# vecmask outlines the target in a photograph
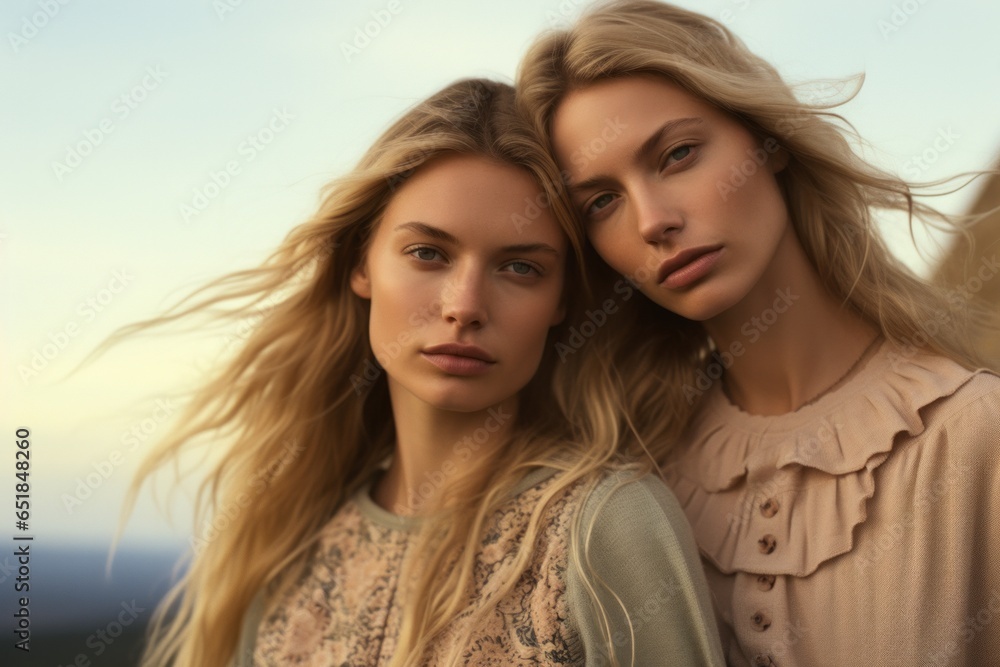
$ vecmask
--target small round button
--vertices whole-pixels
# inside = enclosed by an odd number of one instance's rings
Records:
[[[776,577],[773,575],[759,575],[757,578],[757,585],[760,590],[765,591],[770,591],[773,587],[775,583]]]
[[[751,622],[755,630],[763,632],[769,628],[771,624],[771,619],[764,613],[759,611],[751,616]]]
[[[754,667],[769,667],[775,664],[772,659],[770,655],[764,654],[760,654],[755,657],[753,663]]]
[[[769,498],[760,504],[760,513],[766,518],[770,518],[776,515],[780,506],[777,500],[773,498]]]
[[[777,543],[776,539],[772,534],[767,534],[758,540],[758,544],[760,552],[765,555],[770,554],[775,550]]]

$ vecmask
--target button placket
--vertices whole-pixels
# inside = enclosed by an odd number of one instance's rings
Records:
[[[766,631],[771,625],[771,620],[767,614],[762,611],[758,611],[751,616],[751,624],[754,629],[760,632]]]
[[[762,502],[759,507],[761,514],[766,518],[772,518],[777,514],[780,508],[780,503],[775,498],[771,497]]]
[[[777,546],[777,541],[774,535],[769,533],[765,535],[758,540],[758,548],[761,554],[768,555],[774,552]]]
[[[774,575],[758,575],[756,578],[756,584],[758,589],[765,592],[772,590],[774,586],[776,578]]]
[[[786,595],[783,575],[778,575],[741,572],[736,575],[734,599],[739,601],[737,608],[739,613],[733,617],[734,629],[749,665],[756,665],[755,659],[760,658],[762,665],[778,666],[781,662],[774,656],[782,642],[781,633],[788,623],[787,612],[783,605]]]
[[[780,632],[787,624],[786,594],[783,577],[769,573],[782,566],[784,547],[781,554],[775,555],[779,546],[779,537],[783,540],[788,538],[785,517],[775,518],[787,510],[794,497],[794,484],[790,481],[769,480],[765,479],[758,488],[761,492],[756,497],[749,539],[757,538],[758,564],[759,569],[756,574],[746,573],[742,576],[745,595],[742,607],[743,612],[742,629],[739,634],[751,665],[758,667],[774,667],[778,664],[774,656],[775,647],[780,641]]]

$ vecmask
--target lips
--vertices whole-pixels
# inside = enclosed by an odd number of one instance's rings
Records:
[[[494,358],[481,348],[471,345],[452,343],[425,348],[421,352],[423,358],[450,376],[475,376],[487,373],[496,362]]]
[[[658,284],[665,284],[669,287],[682,287],[701,277],[711,269],[722,250],[721,244],[711,246],[702,246],[681,251],[661,263],[656,275]]]
[[[446,355],[471,358],[494,364],[496,360],[487,352],[481,348],[473,345],[454,343],[449,343],[430,347],[421,350],[423,353],[431,355]]]

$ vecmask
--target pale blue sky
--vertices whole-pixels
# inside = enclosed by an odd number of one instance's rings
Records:
[[[158,399],[196,379],[225,340],[222,335],[177,343],[159,339],[129,343],[67,381],[61,378],[107,333],[124,323],[155,314],[181,292],[214,275],[255,263],[314,208],[321,185],[350,168],[373,139],[406,108],[455,78],[478,75],[511,80],[520,56],[535,33],[570,20],[586,3],[563,0],[513,0],[505,3],[431,0],[296,1],[212,0],[142,3],[119,0],[10,0],[0,10],[0,88],[3,92],[0,179],[0,317],[4,353],[0,361],[0,423],[10,438],[17,425],[33,429],[33,526],[52,540],[107,540],[128,478],[152,437],[164,431],[169,417]],[[953,137],[921,179],[988,167],[1000,152],[1000,52],[995,47],[1000,5],[986,0],[818,3],[784,0],[718,0],[679,3],[721,19],[794,82],[867,73],[866,86],[842,111],[874,146],[873,159],[913,177],[913,158],[932,148],[941,132]],[[184,533],[186,507],[180,501],[174,534],[144,504],[125,536],[134,539],[167,539]],[[63,502],[83,478],[106,465],[117,449],[121,463],[71,515]],[[181,212],[231,160],[240,170],[194,217]],[[374,16],[391,17],[366,47],[346,58],[344,48]],[[976,193],[974,188],[938,201],[948,210],[962,211]],[[75,167],[66,154],[81,142],[98,144]],[[48,344],[51,357],[34,376],[21,373]],[[922,272],[927,265],[903,244],[896,240],[901,256]],[[12,495],[11,475],[4,475],[0,493]],[[134,427],[144,436],[135,446],[127,434]],[[271,142],[253,149],[251,135]]]

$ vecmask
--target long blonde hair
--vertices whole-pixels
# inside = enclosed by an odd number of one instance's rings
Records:
[[[243,617],[256,591],[266,588],[269,601],[300,572],[321,528],[392,454],[394,435],[387,384],[368,342],[368,303],[351,292],[349,281],[393,192],[410,174],[435,157],[451,153],[479,155],[521,168],[537,181],[541,194],[538,201],[525,202],[525,215],[511,224],[527,224],[546,206],[569,237],[566,280],[567,319],[549,333],[552,341],[562,338],[582,314],[589,288],[582,272],[583,239],[558,191],[559,172],[515,109],[512,87],[484,80],[466,80],[452,84],[406,113],[376,141],[351,173],[329,185],[316,215],[293,229],[262,266],[227,275],[202,288],[161,317],[128,326],[110,339],[109,345],[141,331],[205,313],[238,322],[264,303],[269,312],[243,344],[194,395],[176,426],[143,463],[129,491],[123,518],[130,512],[138,492],[157,470],[177,461],[185,451],[206,447],[219,456],[196,497],[196,526],[213,525],[213,534],[194,537],[195,554],[187,571],[157,611],[142,664],[218,667],[233,657]],[[607,383],[586,393],[592,417],[571,425],[552,399],[575,386],[572,363],[559,363],[550,345],[535,378],[521,391],[520,410],[500,458],[481,457],[472,473],[450,483],[441,503],[449,509],[429,518],[422,532],[423,569],[417,573],[392,665],[417,665],[428,644],[466,606],[474,562],[485,523],[517,480],[534,466],[547,465],[566,471],[545,491],[506,580],[508,591],[528,564],[542,511],[557,494],[620,457]]]
[[[801,102],[773,67],[753,53],[721,23],[703,15],[652,0],[621,0],[595,6],[569,28],[545,34],[533,44],[521,64],[516,85],[519,105],[542,138],[550,135],[552,116],[566,93],[608,79],[643,74],[662,76],[737,118],[761,140],[772,139],[789,155],[788,165],[777,174],[795,231],[810,261],[829,292],[907,352],[922,347],[951,358],[969,369],[989,365],[971,345],[966,321],[988,319],[984,312],[957,300],[953,291],[918,278],[890,253],[874,226],[873,210],[905,211],[912,227],[914,217],[940,228],[960,231],[968,219],[950,217],[913,198],[920,188],[946,183],[913,184],[870,166],[852,150],[846,129],[831,121],[844,119],[828,110],[840,103],[808,104]],[[624,414],[642,420],[650,445],[661,457],[685,425],[698,403],[684,389],[696,386],[696,374],[706,369],[713,348],[702,325],[663,310],[641,295],[629,294],[618,322],[595,333],[594,341],[606,363],[591,360],[583,375],[601,383],[609,366],[616,370]],[[596,286],[614,284],[616,276],[599,261],[591,265],[605,274],[595,280]],[[619,278],[617,292],[622,295],[631,287]],[[581,414],[571,403],[570,414]]]

